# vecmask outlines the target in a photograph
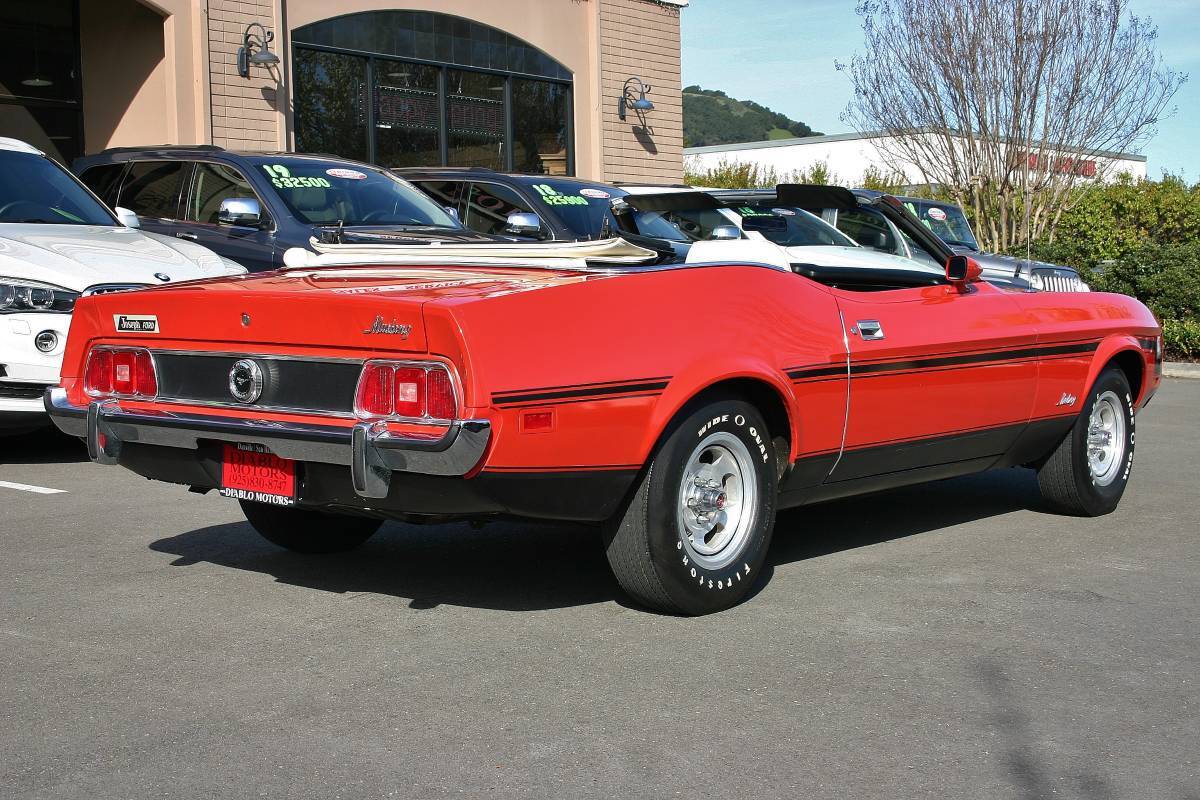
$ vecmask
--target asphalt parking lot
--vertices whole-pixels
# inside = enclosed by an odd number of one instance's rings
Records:
[[[1136,468],[1123,505],[1107,519],[1062,518],[1040,511],[1032,472],[1008,470],[784,513],[777,527],[771,580],[750,602],[716,617],[678,620],[628,607],[608,572],[598,538],[587,530],[509,524],[425,527],[389,524],[360,551],[332,557],[301,557],[263,543],[242,521],[236,503],[87,463],[82,444],[58,436],[0,440],[0,482],[63,490],[51,495],[0,485],[0,798],[472,797],[1089,798],[1200,799],[1200,515],[1196,503],[1200,421],[1200,381],[1172,380],[1138,420]]]

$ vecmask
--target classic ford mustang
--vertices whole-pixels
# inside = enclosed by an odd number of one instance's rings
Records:
[[[271,542],[301,552],[332,552],[359,546],[388,518],[430,522],[510,516],[602,524],[610,566],[629,595],[647,606],[672,613],[704,614],[737,604],[761,574],[777,509],[1000,467],[1034,467],[1046,502],[1068,514],[1099,515],[1113,511],[1125,490],[1133,460],[1135,415],[1160,385],[1161,330],[1147,308],[1126,295],[1016,291],[980,282],[978,266],[965,256],[950,257],[943,276],[907,271],[730,262],[676,265],[471,259],[425,266],[399,263],[303,265],[277,272],[81,298],[75,310],[60,387],[47,391],[46,406],[61,429],[86,438],[92,460],[238,500],[252,526]]]

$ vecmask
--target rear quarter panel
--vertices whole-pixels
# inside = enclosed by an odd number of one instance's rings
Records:
[[[803,453],[828,451],[840,446],[845,410],[846,380],[794,385],[785,375],[788,367],[845,365],[844,344],[835,300],[824,289],[790,273],[756,266],[718,266],[589,276],[583,281],[483,299],[441,301],[425,305],[425,314],[431,349],[461,358],[472,414],[492,418],[496,435],[485,469],[496,471],[540,471],[576,468],[635,468],[643,464],[666,425],[687,402],[710,385],[732,378],[752,378],[772,387],[789,410],[793,459]],[[552,412],[552,427],[536,431],[528,429],[527,412]]]

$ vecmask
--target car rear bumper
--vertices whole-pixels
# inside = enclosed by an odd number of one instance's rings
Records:
[[[371,426],[339,427],[260,422],[251,420],[164,412],[134,412],[110,401],[78,406],[69,403],[63,389],[56,387],[45,392],[45,408],[56,425],[66,433],[86,439],[91,458],[101,464],[117,464],[145,477],[204,490],[220,488],[222,481],[222,442],[244,442],[264,445],[278,456],[300,462],[297,505],[334,512],[408,519],[443,520],[501,516],[599,523],[615,513],[637,474],[636,470],[587,469],[520,472],[477,470],[491,439],[491,424],[485,420],[462,420],[438,440],[417,440],[386,436]]]
[[[437,476],[464,476],[478,465],[491,438],[491,424],[486,420],[457,420],[439,437],[425,439],[390,435],[383,426],[364,423],[346,427],[291,423],[161,411],[136,411],[122,408],[117,400],[94,401],[85,407],[70,403],[63,388],[55,387],[45,391],[44,406],[54,423],[65,433],[86,438],[90,459],[101,464],[119,464],[124,443],[196,450],[206,441],[261,444],[279,457],[300,462],[350,466],[355,493],[364,498],[387,497],[391,473],[403,472]]]

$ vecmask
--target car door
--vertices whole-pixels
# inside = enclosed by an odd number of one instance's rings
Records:
[[[195,162],[184,204],[184,211],[174,233],[179,238],[196,242],[242,265],[252,272],[273,269],[275,246],[274,226],[266,206],[242,173],[231,165],[213,162]],[[226,224],[219,222],[218,216],[222,201],[236,198],[246,198],[258,201],[262,214],[259,225]]]
[[[971,283],[964,292],[950,284],[876,292],[834,291],[847,333],[850,367],[850,398],[843,452],[828,481],[847,481],[942,466],[945,475],[982,469],[1013,445],[1030,418],[1037,385],[1036,330],[1032,319],[1010,295],[986,283]]]
[[[191,164],[178,160],[147,160],[132,162],[123,179],[116,205],[129,209],[137,215],[143,230],[166,235],[172,235],[178,222],[181,198]]]

